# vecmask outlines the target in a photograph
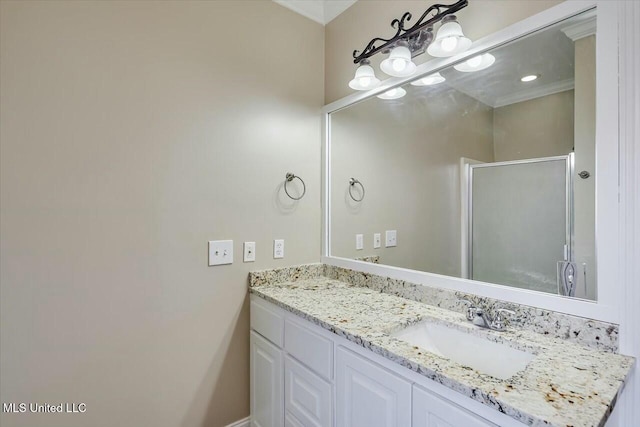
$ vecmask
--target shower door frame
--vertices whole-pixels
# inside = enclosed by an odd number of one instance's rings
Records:
[[[467,278],[473,280],[473,173],[475,168],[483,168],[524,164],[538,163],[563,160],[566,164],[565,173],[565,240],[564,261],[574,262],[574,202],[573,193],[574,183],[575,155],[573,152],[566,155],[509,161],[474,164],[468,164],[467,185],[467,217],[466,221],[467,233],[467,261],[466,270]],[[509,286],[507,283],[502,285]],[[557,294],[560,295],[559,289]]]

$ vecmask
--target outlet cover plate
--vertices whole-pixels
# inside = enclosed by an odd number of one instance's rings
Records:
[[[276,239],[275,241],[274,239],[273,255],[274,259],[284,258],[284,240],[282,239]]]

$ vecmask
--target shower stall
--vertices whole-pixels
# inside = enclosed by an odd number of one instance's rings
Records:
[[[577,272],[574,258],[573,203],[573,182],[574,154],[561,156],[491,163],[467,164],[467,250],[466,273],[468,278],[493,283],[563,295],[575,295]]]

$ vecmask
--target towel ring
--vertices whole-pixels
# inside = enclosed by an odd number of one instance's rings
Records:
[[[292,173],[288,172],[285,177],[284,188],[284,190],[288,197],[294,200],[299,200],[303,198],[306,192],[306,186],[304,182],[300,177],[295,175]],[[291,182],[291,181],[296,178],[301,182],[303,187],[303,191],[301,195],[299,197],[295,197],[291,195],[288,191],[287,187],[287,183]]]
[[[348,189],[350,197],[356,202],[360,202],[364,199],[365,195],[365,189],[362,183],[358,180],[354,178],[350,178],[349,183],[349,189]],[[352,192],[353,187],[357,184],[359,184],[362,190],[362,196],[359,198],[354,197],[354,196]]]

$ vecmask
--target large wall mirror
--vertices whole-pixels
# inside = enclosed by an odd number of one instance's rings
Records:
[[[596,167],[596,14],[594,8],[567,18],[520,38],[455,63],[380,94],[330,113],[330,205],[329,256],[374,262],[385,265],[545,293],[591,300],[597,300],[595,219]]]

